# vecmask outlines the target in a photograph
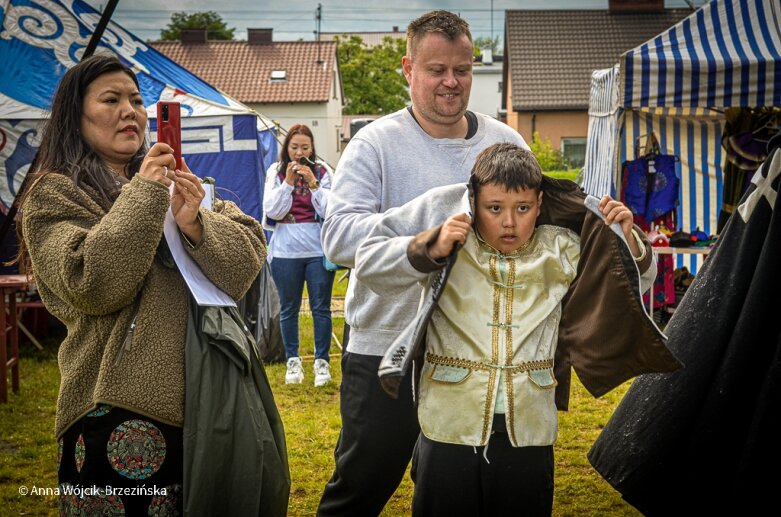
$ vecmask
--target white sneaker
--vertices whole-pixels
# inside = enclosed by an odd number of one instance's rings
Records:
[[[316,387],[320,387],[325,385],[330,382],[331,378],[330,370],[330,366],[328,362],[322,359],[316,359],[314,363],[314,370],[315,374],[314,385]]]
[[[298,384],[303,382],[304,378],[303,368],[302,365],[302,361],[300,357],[293,357],[287,360],[287,369],[285,377],[285,384]]]

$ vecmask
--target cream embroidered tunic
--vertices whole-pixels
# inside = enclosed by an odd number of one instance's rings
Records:
[[[575,277],[580,253],[579,236],[570,230],[556,226],[539,226],[527,246],[509,255],[504,255],[482,242],[471,232],[458,258],[429,326],[427,336],[427,351],[420,382],[419,418],[422,431],[427,438],[440,442],[477,446],[487,445],[501,385],[504,397],[503,403],[508,435],[513,446],[541,446],[554,444],[557,434],[557,412],[554,399],[556,382],[553,375],[553,361],[557,342],[562,300]]]

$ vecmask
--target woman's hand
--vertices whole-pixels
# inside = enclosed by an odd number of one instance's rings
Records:
[[[436,241],[428,247],[428,256],[434,260],[439,260],[448,256],[456,243],[463,245],[465,242],[471,226],[471,219],[467,213],[461,213],[447,219],[443,225]]]
[[[197,244],[201,241],[203,228],[198,218],[199,209],[202,201],[205,196],[205,191],[198,177],[191,172],[183,157],[182,166],[184,170],[176,170],[173,177],[174,187],[170,202],[173,215],[180,230],[193,244]]]
[[[298,173],[304,180],[309,186],[313,186],[317,183],[317,179],[312,171],[309,166],[303,165],[298,165]]]
[[[619,223],[634,256],[637,257],[641,256],[641,250],[642,242],[637,242],[632,234],[633,222],[633,215],[630,209],[619,201],[615,200],[610,196],[607,195],[601,198],[599,205],[601,211],[605,218],[605,222],[609,225],[615,222]]]
[[[159,182],[165,186],[169,186],[174,176],[175,164],[175,158],[173,154],[173,149],[167,144],[158,142],[150,148],[142,163],[138,174],[146,179]]]
[[[299,178],[303,178],[306,183],[311,186],[316,184],[317,180],[309,166],[303,165],[292,160],[288,165],[286,171],[285,182],[292,186],[294,186],[296,182]]]
[[[298,171],[300,167],[296,162],[291,161],[287,166],[285,178],[285,182],[291,186],[295,186],[295,184],[299,177],[299,173]]]

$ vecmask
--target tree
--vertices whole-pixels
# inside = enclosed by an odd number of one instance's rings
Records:
[[[214,11],[208,11],[206,12],[197,12],[189,14],[185,12],[176,12],[172,14],[171,21],[164,30],[161,31],[161,40],[166,41],[176,41],[181,39],[181,29],[190,29],[207,28],[207,38],[211,40],[233,40],[235,28],[228,28],[219,14]]]
[[[359,36],[353,35],[347,38],[337,37],[339,62],[345,98],[344,114],[372,114],[383,115],[402,109],[409,101],[406,81],[401,71],[401,59],[407,48],[405,39],[386,37],[381,44],[369,48]]]
[[[497,35],[492,39],[488,37],[478,37],[473,40],[474,54],[476,56],[480,56],[483,48],[490,48],[493,55],[497,55],[499,47],[499,36]]]
[[[568,169],[561,151],[555,149],[551,144],[550,139],[546,137],[544,141],[540,137],[539,132],[534,131],[532,141],[529,145],[530,149],[535,156],[543,171],[555,171]]]

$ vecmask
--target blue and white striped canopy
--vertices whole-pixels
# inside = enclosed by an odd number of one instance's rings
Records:
[[[781,0],[713,0],[698,11],[653,39],[623,55],[620,64],[623,75],[621,98],[623,107],[748,107],[781,106]]]
[[[593,72],[589,119],[589,126],[583,188],[594,195],[616,194],[621,163],[635,158],[635,142],[652,132],[658,137],[662,153],[680,157],[680,201],[676,219],[679,227],[687,231],[698,228],[709,234],[715,232],[722,199],[722,171],[723,155],[720,143],[724,126],[723,109],[730,107],[781,106],[781,0],[713,0],[684,20],[646,43],[625,53],[616,67]],[[692,256],[686,265],[696,272],[698,259]],[[679,256],[678,265],[684,265],[684,258]]]

